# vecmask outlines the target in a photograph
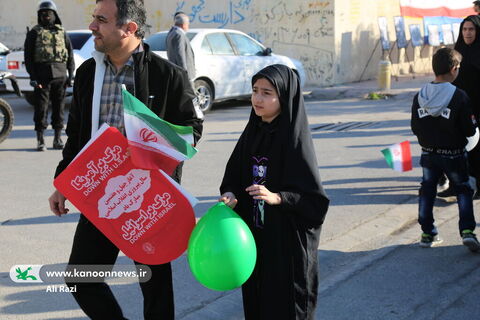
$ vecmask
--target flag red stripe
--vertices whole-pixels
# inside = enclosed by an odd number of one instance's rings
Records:
[[[157,170],[160,168],[169,175],[172,175],[175,169],[178,165],[181,162],[163,153],[149,150],[131,143],[129,140],[129,146],[131,158],[132,162],[137,166],[141,168],[153,170]]]
[[[412,163],[411,154],[410,145],[409,141],[405,141],[400,144],[402,153],[402,160],[403,171],[407,171],[412,170]]]
[[[468,8],[460,9],[452,9],[445,7],[432,8],[428,9],[419,8],[408,6],[401,6],[401,15],[404,16],[421,18],[425,16],[443,16],[463,18],[467,16],[476,14],[472,7]]]

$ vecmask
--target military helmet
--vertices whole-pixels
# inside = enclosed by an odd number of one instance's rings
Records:
[[[46,1],[42,1],[39,3],[37,12],[41,11],[42,10],[51,10],[57,13],[57,8],[54,2],[50,0],[44,0]]]
[[[37,12],[38,18],[38,24],[42,23],[41,22],[40,13],[42,10],[51,10],[54,12],[55,18],[55,24],[59,24],[62,25],[62,23],[58,15],[57,8],[54,2],[50,0],[41,0],[39,3]]]

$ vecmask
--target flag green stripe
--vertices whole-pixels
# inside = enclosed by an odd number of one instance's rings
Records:
[[[182,138],[177,135],[180,134],[193,134],[193,129],[190,127],[174,125],[160,118],[135,97],[125,90],[122,90],[124,107],[125,112],[131,115],[139,118],[148,124],[153,131],[162,136],[168,141],[180,152],[184,154],[189,158],[193,157],[197,151],[197,150]],[[163,127],[166,129],[161,132],[156,127]],[[175,129],[182,130],[180,132]]]
[[[393,157],[392,153],[391,152],[390,148],[389,148],[381,150],[389,167],[394,168]]]

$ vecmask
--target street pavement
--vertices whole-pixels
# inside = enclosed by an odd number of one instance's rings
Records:
[[[323,227],[319,250],[320,276],[319,298],[316,319],[336,320],[347,319],[480,319],[479,289],[480,279],[480,254],[474,254],[462,245],[457,229],[458,215],[456,204],[437,200],[435,211],[437,226],[444,241],[439,247],[424,249],[418,246],[420,231],[417,222],[417,195],[421,174],[418,163],[420,148],[409,128],[411,99],[420,86],[432,77],[419,75],[415,79],[406,76],[393,81],[386,100],[366,100],[365,96],[377,90],[375,80],[324,88],[306,88],[306,105],[323,184],[331,199],[331,206]],[[50,149],[45,153],[34,152],[33,109],[22,100],[10,95],[2,95],[13,105],[16,117],[14,130],[9,138],[0,145],[0,319],[87,319],[69,293],[46,292],[47,284],[18,284],[9,279],[9,270],[13,265],[34,264],[57,266],[67,263],[78,214],[73,206],[69,215],[59,218],[50,213],[47,200],[52,191],[52,174],[62,152]],[[198,218],[215,202],[226,161],[247,121],[249,112],[248,102],[224,102],[206,116],[204,137],[197,155],[185,165],[182,185],[201,201],[195,209]],[[184,255],[173,262],[176,311],[176,319],[201,320],[243,319],[240,291],[218,292],[204,288],[193,278]],[[141,296],[138,284],[130,280],[112,282],[112,288],[128,319],[142,319]],[[395,172],[387,167],[380,150],[403,140],[411,140],[414,170],[403,173]],[[117,263],[131,265],[130,260],[121,254]],[[51,146],[54,134],[50,131],[46,142]],[[480,201],[475,200],[476,213],[480,211]]]

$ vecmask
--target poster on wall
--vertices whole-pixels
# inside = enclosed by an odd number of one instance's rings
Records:
[[[410,24],[409,27],[410,35],[413,48],[414,47],[418,47],[423,45],[423,39],[420,30],[420,25],[418,24]]]
[[[405,27],[404,18],[400,16],[395,16],[394,18],[394,22],[396,34],[397,47],[400,49],[401,48],[406,48],[408,43],[406,38],[405,31]]]
[[[428,25],[428,41],[429,45],[434,46],[440,46],[440,38],[438,25]]]
[[[385,17],[380,17],[378,18],[378,22],[380,33],[380,38],[383,50],[390,50],[390,42],[388,34],[387,18]]]
[[[454,44],[454,39],[452,29],[452,25],[450,24],[446,24],[442,25],[443,43],[445,45],[449,45]]]

